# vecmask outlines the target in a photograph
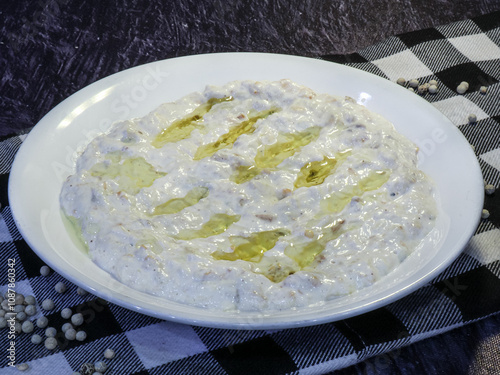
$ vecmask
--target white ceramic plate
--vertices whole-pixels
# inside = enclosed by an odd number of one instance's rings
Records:
[[[306,326],[342,319],[378,308],[407,295],[433,278],[457,257],[475,231],[483,204],[483,182],[477,160],[466,140],[450,121],[425,100],[392,82],[359,70],[320,60],[282,55],[247,53],[226,53],[177,58],[144,65],[112,75],[85,88],[65,100],[44,117],[30,133],[17,155],[10,174],[9,199],[17,226],[30,247],[51,267],[70,281],[109,301],[135,311],[164,319],[196,325],[225,328],[270,329]],[[67,233],[61,219],[58,198],[63,180],[72,172],[76,154],[96,135],[104,131],[115,121],[145,115],[162,103],[175,100],[193,91],[200,91],[208,84],[221,85],[233,80],[276,80],[288,78],[320,92],[349,96],[390,120],[398,130],[420,146],[420,164],[422,169],[435,180],[441,201],[441,211],[437,225],[421,246],[398,268],[376,284],[357,293],[317,306],[272,313],[221,313],[178,304],[133,290],[125,286],[100,269],[76,247]]]

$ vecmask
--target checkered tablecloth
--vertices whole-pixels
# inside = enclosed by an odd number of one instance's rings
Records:
[[[16,264],[16,292],[35,296],[39,302],[50,297],[57,307],[51,314],[44,313],[51,325],[59,329],[65,321],[59,313],[65,306],[83,314],[85,322],[82,328],[89,334],[85,341],[67,341],[59,334],[59,347],[52,351],[30,342],[30,334],[22,333],[15,337],[16,364],[27,362],[31,368],[25,374],[69,374],[79,369],[82,363],[102,360],[105,348],[114,348],[117,357],[107,361],[109,374],[321,374],[351,365],[372,356],[398,348],[500,312],[500,191],[484,199],[491,216],[480,223],[476,233],[464,251],[450,267],[430,283],[412,294],[388,306],[363,315],[332,323],[312,327],[271,331],[225,330],[184,325],[160,320],[132,312],[89,295],[79,297],[74,286],[55,273],[45,277],[40,275],[41,261],[22,239],[13,222],[7,195],[8,176],[13,159],[26,135],[14,135],[0,139],[0,255],[0,293],[7,290],[7,259],[14,259]],[[486,182],[499,188],[500,182],[500,11],[477,18],[392,37],[357,53],[339,56],[321,56],[322,59],[341,63],[379,75],[393,81],[400,77],[427,82],[432,79],[438,81],[439,93],[423,95],[459,128],[474,147]],[[18,374],[18,369],[8,367],[6,352],[8,344],[6,328],[0,330],[1,354],[0,359],[0,374]],[[63,280],[69,288],[63,295],[56,293],[53,286]],[[464,80],[471,85],[464,95],[457,94],[456,88]],[[469,114],[477,115],[477,122],[470,124],[467,119]],[[479,92],[480,86],[488,87],[486,95]],[[40,307],[33,319],[40,317],[43,311]],[[43,335],[42,329],[36,328],[34,332]]]

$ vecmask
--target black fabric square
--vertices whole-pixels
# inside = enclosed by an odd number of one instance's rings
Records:
[[[471,145],[474,145],[475,153],[479,155],[489,152],[500,147],[500,139],[497,134],[500,134],[500,124],[491,118],[470,124],[470,123],[460,126],[461,131]]]
[[[460,310],[465,321],[468,321],[480,318],[499,311],[500,309],[500,279],[493,274],[486,266],[483,266],[454,277],[439,282],[433,285],[455,303]]]
[[[107,302],[98,298],[93,300],[71,307],[73,314],[81,313],[83,317],[83,324],[74,328],[78,331],[82,330],[86,332],[87,336],[86,340],[82,342],[75,340],[70,341],[65,338],[61,330],[63,324],[71,321],[62,318],[59,311],[45,316],[48,318],[50,326],[54,327],[58,330],[57,341],[60,349],[64,350],[73,348],[91,341],[97,340],[104,337],[121,333],[122,331],[112,312],[110,310]]]
[[[160,375],[167,374],[171,375],[196,374],[225,375],[227,374],[222,368],[208,352],[188,357],[159,366],[149,370],[149,374],[154,375]]]
[[[357,63],[361,63],[368,62],[368,60],[359,54],[357,53],[351,53],[353,54],[343,55],[325,55],[321,56],[321,58],[328,61],[342,64]]]
[[[276,375],[288,373],[297,370],[297,367],[289,355],[277,344],[273,341],[271,337],[266,335],[266,336],[240,344],[216,350],[211,353],[214,357],[229,375],[252,375],[256,374],[263,375]]]
[[[485,195],[484,204],[485,209],[489,210],[490,215],[488,219],[492,224],[496,227],[500,229],[500,192],[496,191],[493,195]],[[498,243],[497,246],[500,246]]]
[[[356,351],[360,351],[369,346],[397,340],[410,335],[404,324],[389,311],[385,307],[359,316],[353,317],[334,324],[349,340],[353,345]]]
[[[500,27],[500,11],[496,11],[491,13],[473,18],[473,20],[478,26],[482,30],[486,32],[498,27]]]
[[[398,35],[398,38],[410,48],[419,44],[433,40],[442,39],[446,39],[439,31],[434,28],[427,28],[429,29],[420,30],[406,33]]]
[[[0,177],[0,207],[4,207],[9,205],[8,196],[8,184],[9,174],[1,174]]]
[[[436,73],[436,75],[440,81],[455,92],[457,87],[463,80],[469,83],[469,87],[468,92],[477,91],[480,87],[484,85],[484,82],[490,82],[490,84],[497,83],[498,80],[481,70],[476,64],[470,62],[468,63],[460,64]]]
[[[40,268],[45,264],[33,251],[27,244],[24,240],[18,240],[13,242],[16,248],[24,269],[28,278],[32,278],[40,275]]]

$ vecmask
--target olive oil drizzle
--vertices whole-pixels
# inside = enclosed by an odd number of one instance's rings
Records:
[[[248,181],[252,179],[259,174],[260,174],[261,170],[254,165],[241,165],[235,168],[235,172],[230,176],[230,180],[238,184],[240,184]]]
[[[185,229],[179,232],[178,236],[173,236],[177,239],[184,240],[192,240],[198,238],[205,238],[217,235],[225,232],[230,225],[236,222],[240,219],[240,215],[214,214],[207,222],[203,224],[201,228],[197,230],[189,229]]]
[[[290,231],[286,229],[276,229],[274,230],[251,233],[248,237],[238,236],[234,236],[228,237],[231,243],[234,251],[230,253],[219,250],[211,254],[216,260],[225,260],[234,261],[236,260],[255,261],[259,262],[265,252],[273,248],[280,237],[290,234]]]
[[[234,97],[228,96],[229,97],[217,98],[211,98],[205,103],[199,106],[186,116],[173,122],[169,127],[165,128],[162,132],[158,134],[152,142],[152,145],[157,148],[162,148],[166,143],[176,142],[189,137],[194,129],[202,127],[203,117],[206,114],[211,110],[214,105],[225,102],[232,101]]]
[[[79,249],[83,252],[87,254],[89,252],[89,248],[88,244],[83,235],[81,221],[77,218],[71,215],[66,214],[66,212],[61,208],[61,214],[65,228],[72,239]]]
[[[315,186],[323,183],[326,178],[333,173],[343,160],[345,160],[350,154],[350,150],[336,154],[334,157],[325,156],[322,161],[313,161],[304,165],[301,169],[294,184],[295,188]]]
[[[166,175],[166,173],[158,171],[142,157],[123,158],[118,154],[114,153],[109,156],[110,162],[101,162],[94,165],[90,170],[91,175],[95,177],[106,178],[115,180],[118,184],[121,190],[129,194],[135,195],[144,187],[148,187],[152,185],[155,180]]]
[[[282,162],[289,157],[294,155],[297,151],[311,142],[317,139],[321,131],[321,127],[313,126],[301,132],[295,133],[281,134],[277,142],[271,145],[265,146],[260,146],[255,157],[255,163],[258,168],[275,168]]]
[[[339,219],[323,227],[320,233],[314,240],[298,244],[292,243],[284,250],[285,254],[296,262],[301,269],[311,264],[314,260],[325,248],[328,242],[336,239],[346,231],[342,229],[345,220]]]
[[[238,137],[244,134],[252,134],[256,129],[255,125],[257,121],[265,118],[281,110],[277,108],[271,108],[271,109],[259,112],[237,125],[233,127],[226,133],[220,136],[216,142],[200,146],[197,150],[194,156],[193,160],[200,160],[206,157],[211,156],[221,149],[232,147]]]
[[[192,206],[197,203],[202,199],[208,196],[209,192],[209,189],[205,187],[195,187],[188,192],[183,198],[175,198],[171,199],[164,203],[159,205],[154,208],[153,215],[158,215],[173,214],[179,212],[188,207]]]
[[[377,190],[387,182],[390,176],[389,171],[379,170],[370,173],[368,176],[360,180],[356,185],[347,187],[341,191],[334,192],[323,199],[320,203],[321,210],[331,213],[336,213],[342,211],[349,202],[356,196],[362,196],[365,192]]]

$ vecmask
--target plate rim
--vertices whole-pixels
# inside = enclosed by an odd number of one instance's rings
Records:
[[[76,285],[82,286],[81,280],[62,269],[46,254],[36,250],[38,246],[33,239],[22,215],[20,206],[21,198],[17,194],[14,185],[19,181],[26,151],[36,137],[38,133],[46,130],[46,119],[61,110],[67,103],[78,99],[88,91],[94,89],[100,85],[106,85],[116,79],[133,71],[158,64],[209,58],[232,58],[232,56],[251,56],[257,58],[265,58],[296,59],[304,61],[315,61],[330,65],[344,71],[353,71],[363,77],[375,77],[381,82],[392,83],[388,80],[368,72],[332,62],[307,57],[267,53],[241,52],[225,52],[223,53],[192,55],[156,61],[126,69],[103,78],[79,90],[61,102],[45,115],[31,130],[22,144],[15,157],[10,173],[8,185],[8,196],[14,222],[23,238],[34,252],[55,271]],[[473,235],[480,220],[481,211],[483,206],[484,195],[481,195],[477,211],[466,232],[460,240],[459,248],[435,266],[418,280],[402,289],[377,301],[373,301],[366,305],[339,313],[334,318],[324,315],[315,319],[296,320],[284,322],[270,320],[263,322],[257,322],[250,320],[238,322],[215,321],[207,320],[201,316],[197,319],[183,316],[170,316],[115,298],[110,302],[131,310],[144,314],[181,323],[215,328],[236,329],[276,329],[300,327],[316,324],[320,324],[339,320],[362,314],[400,299],[421,287],[450,265],[459,255]],[[448,123],[449,130],[466,141],[464,136],[453,123],[438,110],[423,98],[418,98]],[[94,288],[90,288],[94,295],[109,300],[109,295]],[[482,181],[482,173],[477,158],[474,154],[475,173],[479,172]]]

